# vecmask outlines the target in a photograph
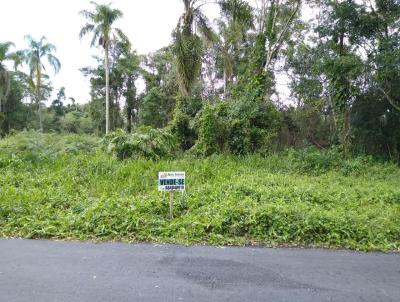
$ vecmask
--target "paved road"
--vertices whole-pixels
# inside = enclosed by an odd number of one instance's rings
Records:
[[[118,302],[145,301],[287,301],[293,302],[332,301],[400,301],[400,254],[358,253],[353,252],[301,249],[229,248],[220,248],[200,246],[186,247],[167,245],[158,246],[145,244],[133,245],[114,243],[97,244],[89,243],[18,240],[0,240],[0,302],[70,302],[83,301],[87,302],[112,301]]]

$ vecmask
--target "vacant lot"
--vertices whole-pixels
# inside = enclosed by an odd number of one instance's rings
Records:
[[[0,142],[0,236],[16,236],[32,238],[83,239],[189,243],[206,242],[212,244],[228,244],[307,245],[370,250],[400,250],[400,169],[393,163],[378,163],[369,158],[358,158],[343,161],[338,154],[332,151],[323,153],[314,150],[290,152],[265,157],[253,156],[239,158],[220,156],[202,159],[183,157],[179,160],[150,161],[145,159],[121,161],[99,149],[97,139],[91,137],[73,136],[29,135],[29,139],[23,136],[12,137]],[[186,170],[187,186],[186,194],[175,194],[175,217],[172,221],[168,219],[168,196],[157,191],[157,172],[170,170]]]

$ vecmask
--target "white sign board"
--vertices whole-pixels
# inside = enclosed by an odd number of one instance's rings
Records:
[[[161,191],[185,191],[185,172],[159,172],[158,179],[158,190]]]

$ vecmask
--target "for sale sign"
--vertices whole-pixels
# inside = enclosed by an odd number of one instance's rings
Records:
[[[159,191],[185,191],[185,172],[159,172],[158,179],[158,187]]]

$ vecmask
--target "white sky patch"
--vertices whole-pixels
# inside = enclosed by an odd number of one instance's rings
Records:
[[[92,55],[101,55],[100,51],[90,47],[90,36],[79,41],[79,32],[85,21],[78,13],[84,9],[93,10],[90,0],[5,0],[2,7],[2,15],[0,19],[0,42],[11,41],[15,43],[15,49],[23,49],[27,47],[24,36],[28,34],[37,39],[44,35],[50,43],[54,44],[57,48],[56,56],[60,59],[62,65],[59,73],[55,76],[52,70],[47,71],[51,78],[54,87],[53,98],[59,88],[65,86],[67,97],[74,97],[78,103],[85,103],[90,100],[89,91],[89,82],[78,69],[95,65]],[[172,42],[171,34],[177,23],[179,17],[183,11],[182,0],[112,0],[112,7],[120,9],[124,14],[122,19],[116,22],[115,26],[120,28],[126,33],[132,44],[139,54],[147,54],[168,45]],[[211,21],[218,17],[219,9],[216,4],[204,5],[203,10]],[[110,3],[110,1],[98,0],[97,4]]]
[[[23,49],[27,47],[24,36],[29,34],[37,40],[44,35],[50,43],[54,44],[57,48],[56,56],[60,59],[62,66],[60,71],[56,76],[50,69],[48,72],[54,85],[55,91],[65,85],[67,97],[73,97],[80,103],[89,102],[89,82],[78,69],[95,64],[92,55],[100,54],[98,50],[90,48],[90,37],[79,41],[79,31],[85,21],[79,14],[80,10],[93,8],[89,0],[6,0],[2,5],[2,15],[0,19],[0,42],[11,41],[16,45],[15,49]],[[147,54],[171,43],[171,32],[175,27],[183,8],[180,0],[113,0],[112,7],[123,11],[124,17],[115,24],[126,33],[135,49],[142,54]],[[110,3],[110,1],[96,1],[100,3]]]

